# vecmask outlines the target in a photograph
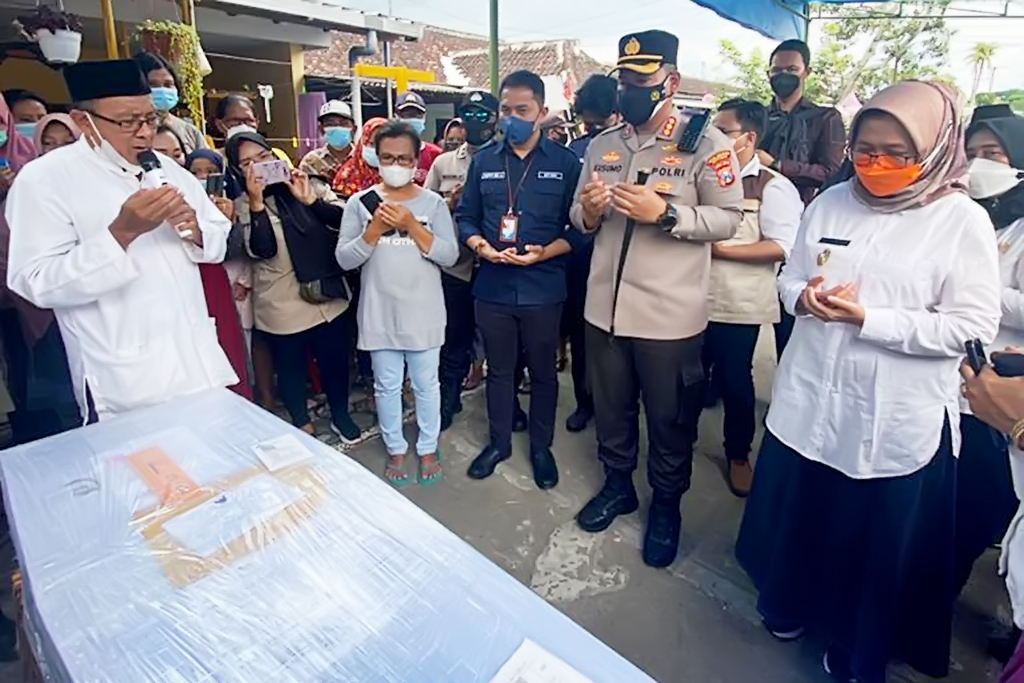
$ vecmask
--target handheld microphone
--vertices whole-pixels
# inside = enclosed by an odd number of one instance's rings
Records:
[[[155,189],[168,184],[159,159],[153,151],[149,150],[145,150],[138,153],[137,157],[139,165],[143,168],[143,186],[147,189]]]
[[[143,168],[143,177],[142,181],[144,189],[156,189],[163,186],[168,185],[167,178],[162,168],[162,164],[156,154],[151,150],[143,150],[137,154],[138,163]],[[183,239],[191,238],[192,234],[192,230],[180,230],[175,226],[178,236]]]

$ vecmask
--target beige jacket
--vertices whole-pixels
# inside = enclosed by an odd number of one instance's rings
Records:
[[[712,258],[708,299],[709,319],[714,322],[736,324],[765,324],[778,322],[780,318],[779,305],[776,283],[777,263],[751,264]],[[780,176],[777,172],[762,167],[759,174],[741,179],[744,195],[744,216],[735,236],[725,243],[732,245],[754,244],[761,241],[760,214],[764,190],[768,183]]]
[[[424,187],[441,195],[446,201],[450,201],[454,193],[464,185],[472,157],[466,144],[464,144],[456,150],[441,154],[434,161],[427,176]],[[449,268],[441,268],[444,272],[467,283],[471,280],[475,264],[475,258],[471,250],[460,240],[460,256],[455,265]],[[455,208],[450,206],[453,214]]]
[[[705,131],[694,155],[680,151],[677,146],[689,119],[682,112],[675,112],[657,134],[641,142],[631,125],[623,124],[604,131],[589,145],[570,218],[575,226],[586,233],[579,196],[595,171],[605,183],[635,182],[641,169],[651,172],[646,185],[664,198],[678,211],[678,224],[669,234],[657,225],[636,224],[623,269],[617,304],[614,295],[627,220],[610,207],[597,227],[584,318],[598,328],[625,337],[660,340],[686,339],[701,333],[708,323],[707,299],[711,242],[732,238],[742,220],[744,197],[738,164],[729,138],[711,126]]]

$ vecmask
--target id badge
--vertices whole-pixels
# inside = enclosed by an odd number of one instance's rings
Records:
[[[518,218],[510,212],[504,215],[501,220],[499,234],[499,241],[503,243],[509,243],[513,244],[517,242],[518,228]]]

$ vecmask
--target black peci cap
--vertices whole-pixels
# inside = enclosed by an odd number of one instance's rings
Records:
[[[461,115],[468,110],[478,109],[493,113],[497,113],[500,107],[500,103],[494,95],[487,91],[479,90],[474,90],[468,94],[458,106],[456,112],[457,114]]]
[[[620,39],[619,44],[617,68],[629,70],[645,75],[655,73],[665,64],[677,64],[679,40],[675,35],[659,30],[649,30],[644,32],[629,34]]]
[[[138,96],[149,96],[151,91],[148,81],[135,60],[131,59],[80,62],[66,66],[63,70],[64,78],[72,102],[80,102],[115,97]]]

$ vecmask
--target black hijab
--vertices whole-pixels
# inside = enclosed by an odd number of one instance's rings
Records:
[[[309,208],[296,199],[287,185],[283,183],[268,185],[264,190],[264,198],[273,198],[278,215],[285,230],[293,230],[301,234],[305,234],[322,229],[322,224],[312,213]],[[246,142],[253,143],[272,153],[272,148],[263,136],[258,133],[245,131],[236,134],[226,141],[224,150],[228,165],[228,173],[239,188],[246,188],[246,175],[240,166],[239,151],[242,144]]]
[[[976,122],[969,128],[967,139],[981,130],[987,130],[996,137],[1008,157],[1011,167],[1024,171],[1024,117],[1013,115],[1014,116],[985,119]],[[996,228],[1001,229],[1024,217],[1024,182],[1019,182],[1016,186],[1004,193],[995,197],[977,200],[988,212]]]

